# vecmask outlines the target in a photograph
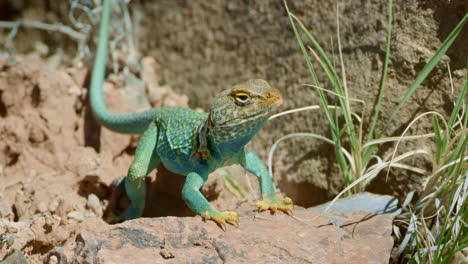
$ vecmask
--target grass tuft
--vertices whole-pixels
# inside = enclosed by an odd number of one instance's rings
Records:
[[[348,92],[345,67],[342,56],[339,26],[339,11],[337,7],[337,31],[338,49],[341,77],[337,74],[333,58],[329,58],[324,50],[300,20],[290,11],[286,2],[284,4],[291,26],[306,63],[312,82],[309,86],[314,88],[321,102],[321,106],[308,106],[291,110],[271,116],[275,118],[300,111],[319,109],[324,111],[330,130],[330,138],[312,133],[295,133],[284,136],[274,143],[269,153],[268,162],[270,172],[273,176],[272,165],[273,155],[279,143],[293,137],[309,137],[322,140],[333,145],[336,159],[341,171],[345,187],[329,206],[341,196],[364,191],[373,179],[382,172],[387,172],[387,177],[391,168],[410,170],[425,176],[421,193],[410,192],[402,204],[403,212],[395,222],[394,233],[398,241],[393,261],[401,261],[415,263],[446,263],[466,259],[467,252],[462,250],[468,247],[467,207],[468,187],[468,172],[466,146],[468,142],[468,115],[466,111],[468,85],[466,79],[448,120],[441,114],[431,110],[414,118],[399,137],[384,137],[385,131],[416,90],[428,76],[457,37],[468,19],[468,13],[464,16],[433,56],[418,74],[389,116],[382,125],[378,124],[384,93],[390,55],[390,44],[392,33],[392,0],[388,0],[388,16],[386,52],[376,104],[372,112],[359,115],[352,110],[350,105],[351,97]],[[414,149],[401,154],[397,154],[399,143],[404,140],[413,140],[427,137],[434,138],[435,152],[422,149]],[[421,135],[406,135],[409,129],[417,122],[429,116],[434,132]],[[403,163],[403,161],[416,155],[422,155],[432,162],[432,169],[420,168]],[[377,156],[379,146],[388,142],[395,142],[394,152],[388,157]],[[317,76],[313,60],[326,75],[328,81],[331,85],[331,89],[323,88]],[[330,94],[334,100],[327,100],[325,93]],[[367,116],[370,116],[370,124],[364,125]],[[338,122],[340,116],[345,123]],[[449,75],[453,92],[453,83]],[[333,57],[336,50],[331,50]],[[363,107],[365,102],[359,101]]]

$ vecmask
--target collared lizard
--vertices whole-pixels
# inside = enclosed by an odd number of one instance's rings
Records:
[[[276,89],[271,87],[266,81],[258,79],[246,81],[220,93],[212,100],[208,113],[201,113],[187,108],[177,107],[163,107],[132,114],[118,115],[109,111],[104,102],[103,86],[111,12],[111,0],[104,0],[98,36],[98,41],[90,85],[90,105],[95,118],[99,123],[111,130],[123,133],[137,133],[142,135],[137,145],[135,156],[124,182],[125,190],[131,203],[122,216],[126,219],[133,219],[141,216],[145,205],[146,187],[144,177],[161,163],[169,170],[186,177],[182,191],[182,197],[188,207],[195,213],[220,225],[230,222],[237,222],[238,218],[234,211],[219,211],[213,208],[199,190],[206,181],[210,173],[223,166],[238,164],[258,177],[262,198],[257,204],[258,210],[282,211],[289,212],[293,209],[291,199],[286,198],[282,201],[275,200],[274,189],[271,177],[263,162],[253,153],[243,148],[260,129],[278,106],[282,104],[282,94]]]

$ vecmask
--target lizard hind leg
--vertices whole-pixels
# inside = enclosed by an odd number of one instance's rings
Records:
[[[145,178],[147,174],[157,167],[160,162],[160,160],[155,150],[158,136],[158,131],[157,127],[153,125],[146,130],[142,137],[141,137],[137,146],[134,159],[129,169],[127,177],[125,179],[125,190],[127,195],[130,200],[130,204],[123,216],[126,220],[138,218],[142,215],[145,206],[146,192],[146,187]]]

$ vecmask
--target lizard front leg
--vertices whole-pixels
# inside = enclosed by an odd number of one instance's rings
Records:
[[[158,127],[152,124],[145,132],[140,139],[137,146],[134,159],[129,169],[127,177],[125,179],[125,189],[131,203],[123,215],[126,220],[138,218],[142,215],[145,204],[146,192],[146,187],[145,178],[147,174],[157,167],[160,162],[160,160],[156,153],[155,148],[157,143],[158,133]]]
[[[280,210],[288,213],[292,211],[292,200],[287,196],[281,203],[275,199],[275,192],[271,177],[266,167],[262,161],[253,153],[247,150],[243,150],[240,154],[240,164],[243,168],[257,176],[260,184],[260,188],[262,197],[262,200],[257,202],[257,206],[260,211],[270,210],[273,214],[276,210]]]
[[[201,216],[205,219],[212,220],[219,225],[223,227],[226,222],[237,222],[238,220],[237,213],[232,211],[219,211],[213,208],[203,195],[201,194],[199,190],[206,181],[208,177],[208,173],[203,173],[191,172],[187,175],[182,191],[182,197],[185,202],[190,209],[195,213]]]

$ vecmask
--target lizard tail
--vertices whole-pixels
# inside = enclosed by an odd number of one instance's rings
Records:
[[[98,42],[93,66],[93,70],[91,75],[89,99],[93,115],[100,124],[111,130],[122,133],[139,134],[143,133],[151,122],[157,109],[153,109],[142,112],[132,114],[122,115],[115,114],[108,110],[104,100],[103,86],[107,57],[107,52],[108,40],[111,16],[111,0],[104,0],[98,36]]]

